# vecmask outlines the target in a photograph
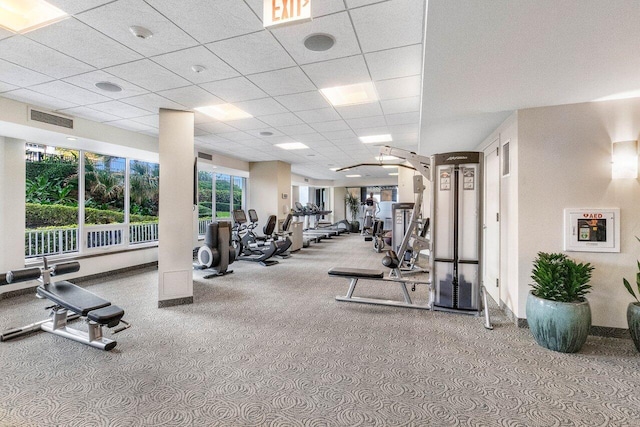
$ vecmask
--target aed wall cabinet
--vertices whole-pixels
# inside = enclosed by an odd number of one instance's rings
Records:
[[[618,208],[596,209],[572,209],[568,208],[564,210],[564,251],[571,251],[594,252],[620,252],[620,211]]]

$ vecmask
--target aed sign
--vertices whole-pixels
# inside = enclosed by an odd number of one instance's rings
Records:
[[[564,251],[570,251],[597,252],[620,252],[620,211],[617,207],[608,209],[565,209],[564,214]]]
[[[264,6],[263,23],[265,28],[278,26],[294,22],[306,21],[311,20],[311,0],[264,0]]]

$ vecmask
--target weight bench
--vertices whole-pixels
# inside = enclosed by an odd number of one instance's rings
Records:
[[[328,273],[330,276],[347,278],[350,282],[348,291],[346,296],[335,296],[337,301],[362,303],[369,304],[411,308],[433,310],[433,289],[430,281],[418,281],[400,277],[385,277],[384,271],[367,269],[347,268],[332,268]],[[380,281],[388,283],[394,283],[399,285],[405,301],[386,300],[374,298],[368,298],[353,296],[357,284],[359,279],[368,280]],[[412,291],[415,291],[415,285],[420,284],[428,285],[429,291],[429,303],[425,305],[417,304],[413,302],[407,289],[407,284],[412,285]]]
[[[117,345],[116,341],[103,337],[102,327],[114,328],[121,323],[125,326],[116,329],[111,333],[117,333],[132,326],[123,320],[124,310],[116,306],[85,289],[66,281],[51,282],[50,277],[79,271],[80,267],[79,263],[72,262],[55,265],[49,268],[45,259],[43,268],[29,268],[11,271],[5,274],[0,274],[0,285],[4,285],[38,279],[42,282],[36,289],[36,297],[52,301],[54,305],[46,308],[51,310],[50,318],[27,326],[6,331],[0,335],[0,341],[6,341],[35,331],[42,330],[103,350],[109,351]],[[81,317],[85,318],[88,325],[88,331],[84,332],[67,326],[67,322]]]

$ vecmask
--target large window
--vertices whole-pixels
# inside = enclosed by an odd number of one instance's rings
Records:
[[[223,174],[216,174],[216,218],[229,218],[232,211],[231,206],[231,176]]]
[[[199,215],[199,219],[203,220],[212,219],[213,213],[213,180],[214,174],[206,171],[198,171],[198,197]]]
[[[225,174],[202,171],[198,171],[198,200],[199,222],[199,234],[203,235],[207,225],[214,219],[230,219],[233,209],[244,209],[245,199],[246,178]]]
[[[26,220],[25,253],[26,258],[117,247],[152,242],[158,240],[159,168],[158,164],[93,153],[32,144],[28,144],[26,152]]]

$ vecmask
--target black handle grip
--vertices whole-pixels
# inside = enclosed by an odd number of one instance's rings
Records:
[[[76,272],[80,270],[80,266],[79,262],[67,262],[63,263],[54,265],[52,270],[51,275],[55,276],[56,275],[61,275]]]
[[[0,276],[0,285],[4,285],[9,284],[34,280],[39,278],[41,274],[41,269],[37,267],[28,268],[15,270],[10,271]]]

